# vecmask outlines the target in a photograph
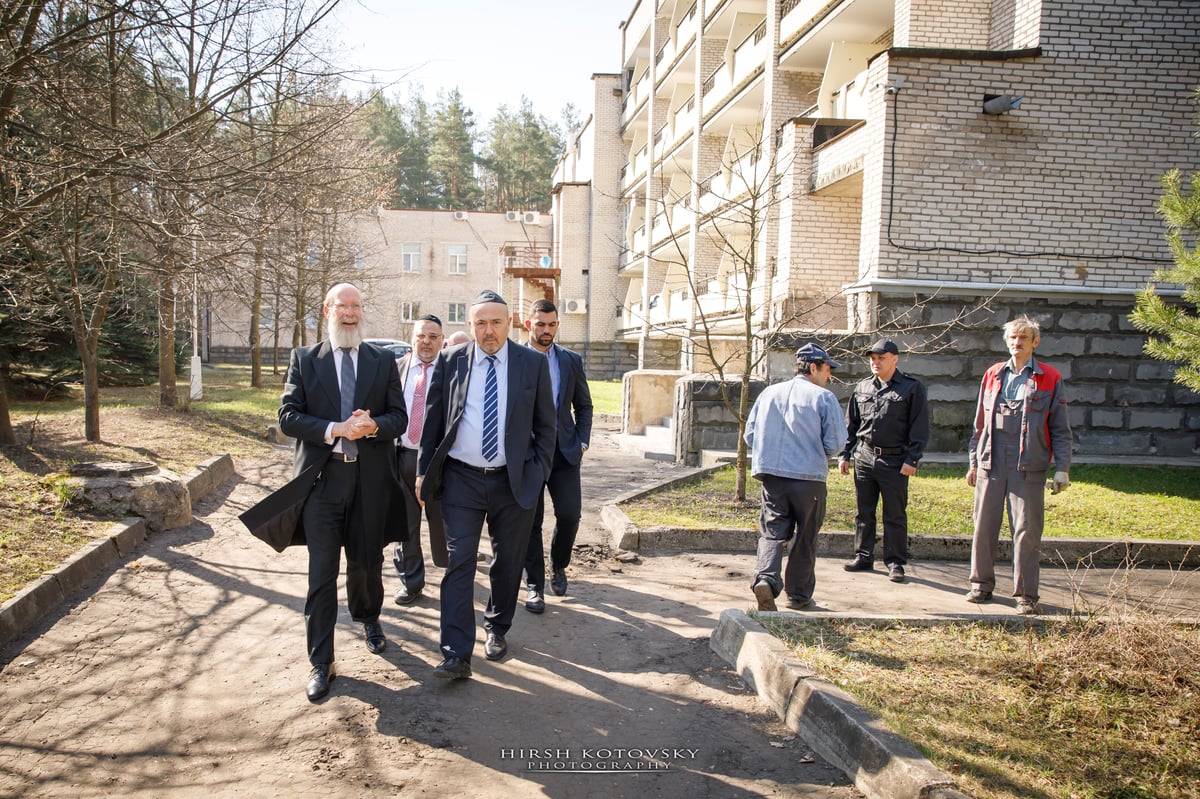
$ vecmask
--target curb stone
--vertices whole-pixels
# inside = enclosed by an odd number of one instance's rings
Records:
[[[950,776],[938,769],[913,746],[867,712],[850,695],[815,674],[756,621],[739,609],[724,610],[710,638],[710,647],[744,679],[767,705],[822,758],[842,770],[871,799],[972,799],[957,789]]]
[[[734,552],[756,552],[759,534],[756,529],[713,528],[698,530],[683,530],[666,527],[638,528],[618,505],[675,485],[687,483],[725,466],[720,465],[669,478],[618,497],[601,508],[601,520],[611,532],[613,546],[622,549],[649,551],[696,550]],[[1040,560],[1042,564],[1091,567],[1167,567],[1179,569],[1200,567],[1200,543],[1189,541],[1107,539],[1043,538]],[[972,540],[965,536],[909,535],[909,555],[914,560],[969,562]],[[817,538],[817,556],[849,556],[853,554],[855,534],[848,531],[822,530]],[[1000,536],[998,561],[1012,561],[1012,539]]]
[[[78,591],[93,577],[136,550],[148,535],[145,521],[140,518],[128,518],[111,526],[103,536],[90,540],[65,561],[32,582],[0,606],[0,647],[19,636],[60,603]],[[184,478],[192,503],[197,501],[234,475],[234,465],[230,454],[221,454],[202,463]]]

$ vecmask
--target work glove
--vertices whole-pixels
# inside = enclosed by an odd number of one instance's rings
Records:
[[[1051,492],[1053,494],[1057,494],[1069,486],[1070,482],[1068,471],[1056,471],[1053,478]]]

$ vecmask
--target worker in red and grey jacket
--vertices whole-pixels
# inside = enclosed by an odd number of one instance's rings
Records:
[[[1053,491],[1057,493],[1069,484],[1072,438],[1061,372],[1032,357],[1040,341],[1040,326],[1025,315],[1004,325],[1004,336],[1011,358],[989,368],[982,379],[969,453],[970,466],[966,476],[967,483],[975,488],[974,517],[969,603],[990,602],[995,586],[995,563],[1004,508],[1008,506],[1013,537],[1014,590],[1019,614],[1036,614],[1039,595],[1039,554],[1044,525],[1044,493],[1047,475],[1053,463]]]

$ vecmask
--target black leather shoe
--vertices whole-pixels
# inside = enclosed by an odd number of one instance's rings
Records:
[[[486,659],[493,661],[497,661],[503,658],[507,652],[507,644],[504,635],[497,633],[489,630],[485,644],[484,651]]]
[[[336,676],[333,664],[319,664],[313,666],[309,674],[306,689],[307,698],[312,702],[316,702],[326,696],[329,692],[331,683]]]
[[[421,597],[423,589],[418,589],[414,591],[410,592],[407,588],[402,586],[397,592],[394,598],[395,603],[399,605],[406,605],[411,604]]]
[[[804,597],[788,595],[786,603],[788,608],[797,609],[805,609],[812,605],[812,599]]]
[[[434,671],[434,677],[441,679],[465,679],[470,677],[472,673],[469,662],[456,656],[447,657]]]
[[[533,588],[527,589],[527,596],[525,602],[525,607],[530,613],[541,614],[545,611],[545,602],[543,593]]]
[[[873,570],[873,561],[867,559],[857,555],[854,559],[848,562],[843,565],[844,570],[850,572],[870,571]]]
[[[387,641],[381,626],[378,622],[368,622],[363,624],[367,649],[374,654],[380,654],[386,649]]]
[[[557,596],[564,596],[567,592],[568,581],[564,570],[553,570],[551,578],[551,586],[553,593]]]
[[[905,569],[900,565],[897,564],[890,567],[889,576],[890,581],[898,583],[901,583],[905,581]]]

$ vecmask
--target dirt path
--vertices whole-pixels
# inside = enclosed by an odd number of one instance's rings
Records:
[[[238,463],[238,476],[198,505],[193,525],[152,537],[140,552],[0,654],[0,796],[297,796],[648,797],[858,797],[843,775],[815,758],[708,649],[708,636],[722,608],[746,606],[745,576],[751,557],[673,556],[622,565],[606,557],[598,503],[669,471],[669,467],[619,454],[602,431],[585,467],[585,516],[580,541],[589,545],[572,567],[569,597],[548,597],[548,612],[538,617],[520,610],[509,636],[510,655],[498,664],[476,657],[474,680],[444,684],[431,677],[438,658],[436,588],[413,607],[385,606],[383,622],[391,644],[383,656],[369,655],[343,607],[336,644],[339,675],[328,700],[314,706],[304,698],[305,663],[302,614],[306,555],[297,549],[278,556],[243,530],[235,516],[284,479],[291,457],[282,448],[277,462]],[[389,597],[399,582],[389,569],[384,578]],[[477,595],[480,610],[487,591],[481,579]]]

